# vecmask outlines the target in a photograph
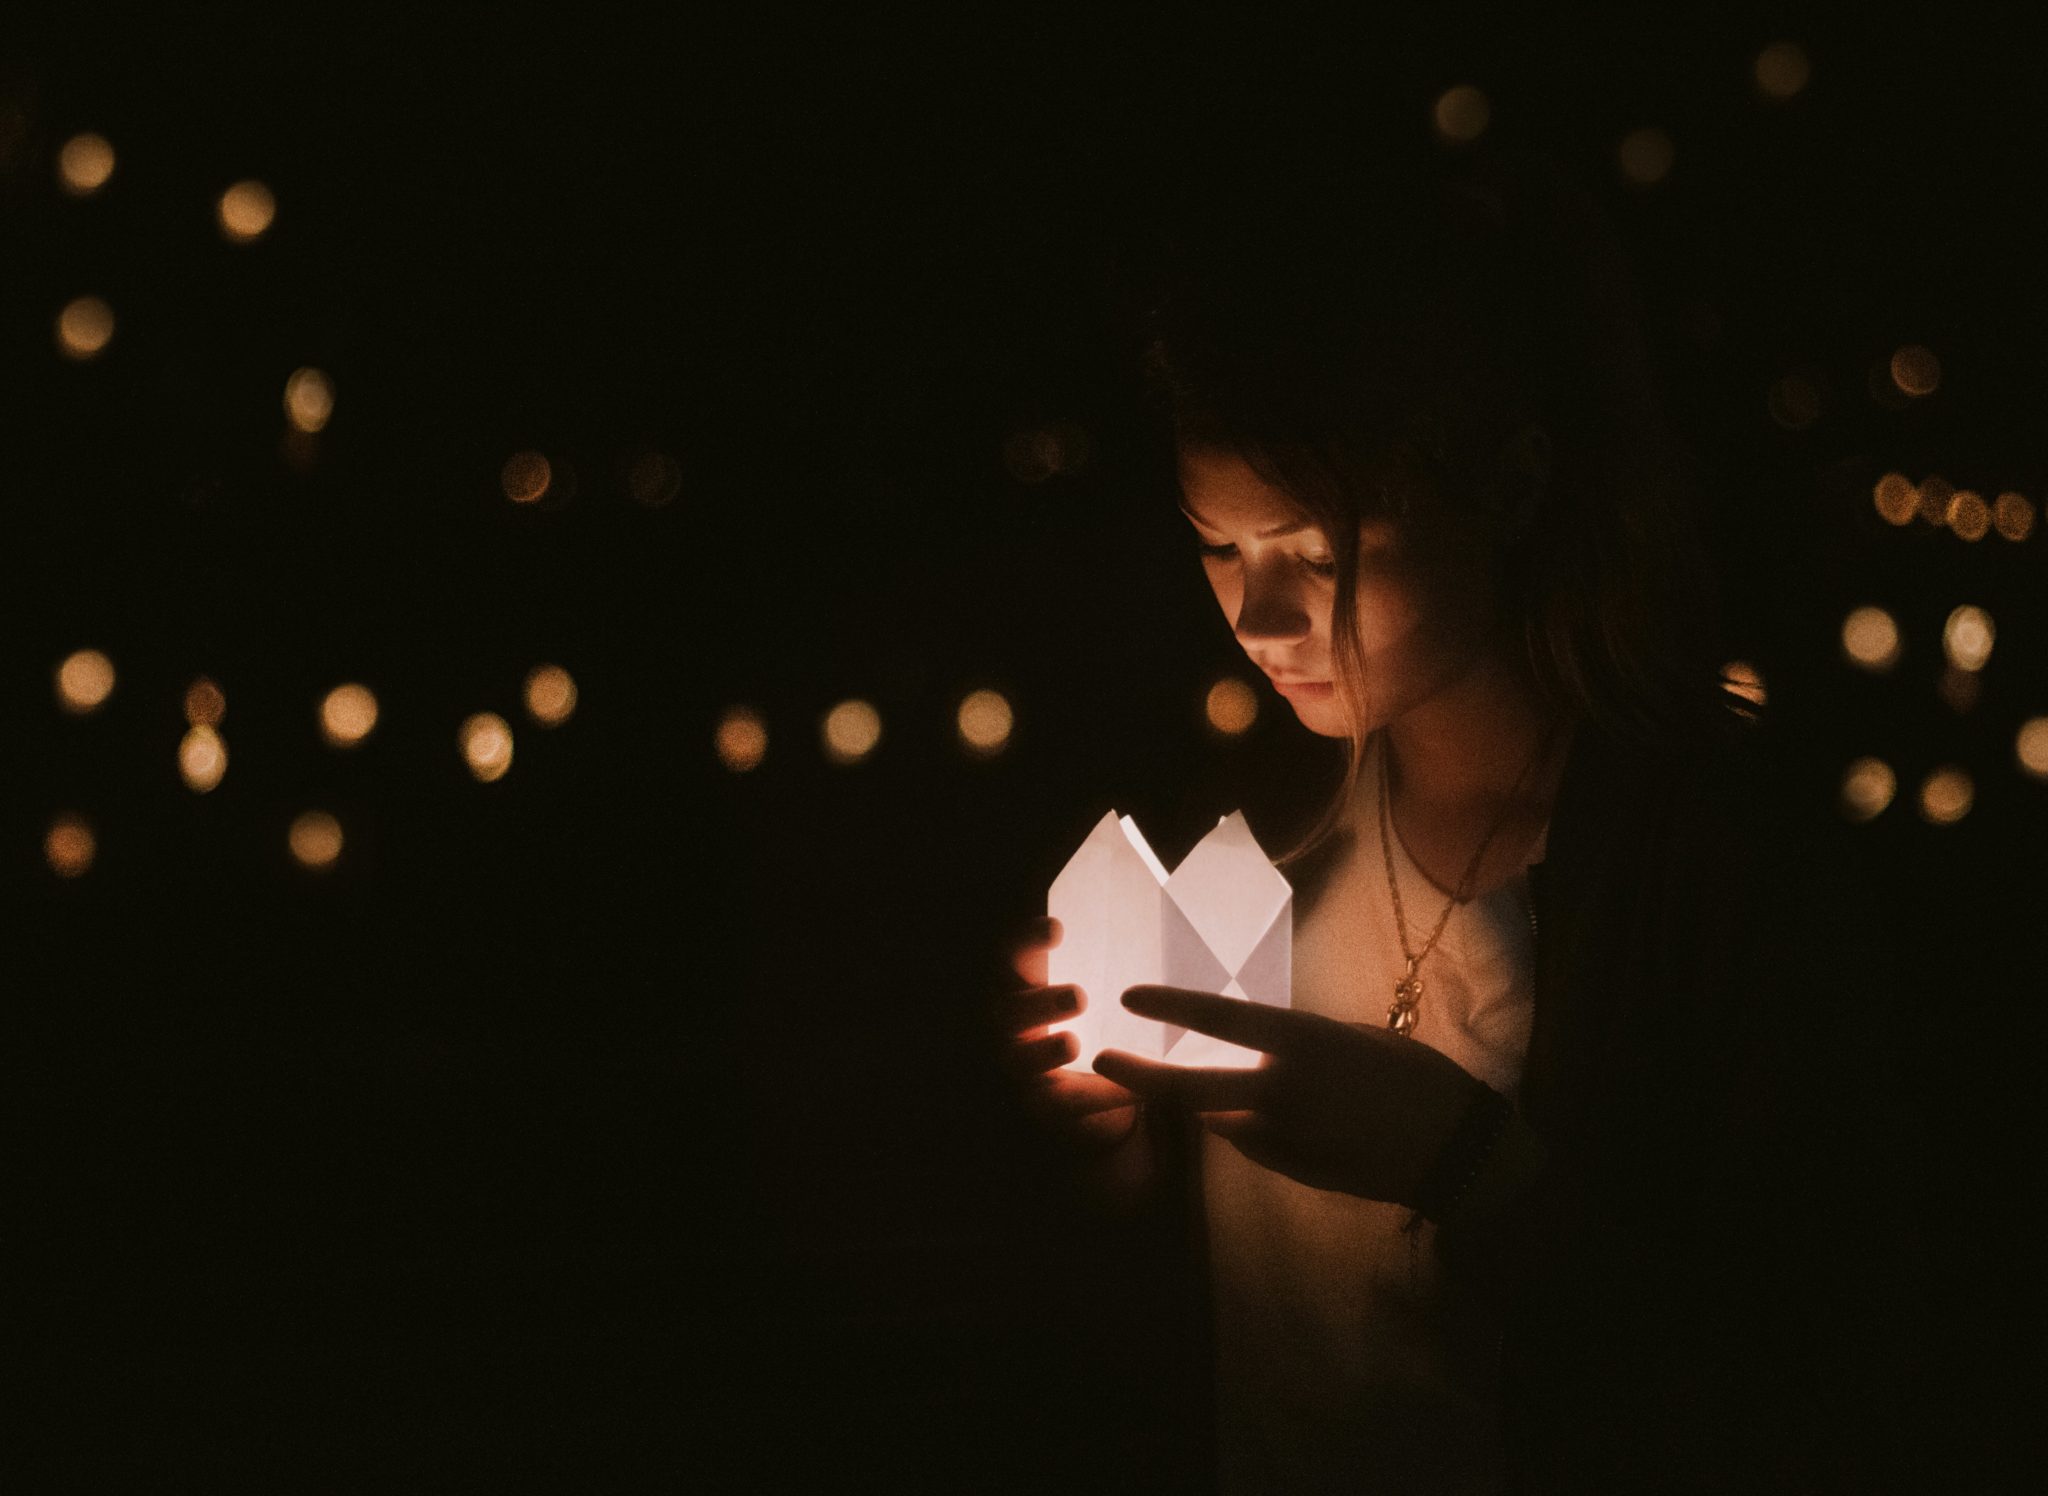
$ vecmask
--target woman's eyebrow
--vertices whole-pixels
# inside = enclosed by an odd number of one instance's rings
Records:
[[[1278,538],[1297,533],[1315,527],[1313,522],[1304,520],[1282,524],[1258,532],[1255,538],[1264,539]],[[1180,508],[1190,519],[1207,528],[1214,530],[1219,529],[1183,503]]]

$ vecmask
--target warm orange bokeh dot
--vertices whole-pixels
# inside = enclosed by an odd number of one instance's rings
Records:
[[[552,466],[544,455],[535,451],[521,451],[508,458],[501,471],[501,485],[506,497],[516,503],[529,503],[537,501],[546,495],[553,479]]]
[[[108,303],[97,296],[81,296],[66,304],[57,318],[56,334],[59,351],[69,358],[80,362],[97,356],[111,340],[115,327],[114,313]]]
[[[1616,152],[1622,176],[1633,185],[1647,187],[1662,181],[1669,174],[1675,159],[1675,148],[1669,135],[1661,129],[1643,128],[1631,132],[1623,138]]]
[[[879,743],[882,731],[881,717],[873,705],[863,700],[853,699],[834,705],[822,722],[822,737],[827,757],[836,763],[849,764],[866,757]]]
[[[1723,676],[1730,691],[1760,707],[1767,702],[1767,691],[1763,677],[1753,664],[1742,660],[1735,660],[1727,663],[1723,668]]]
[[[2033,530],[2036,516],[2033,504],[2025,495],[2015,491],[2008,491],[2000,494],[1993,505],[1992,516],[1994,526],[2003,537],[2016,543],[2026,540]]]
[[[1937,527],[1945,525],[1949,502],[1956,491],[1952,483],[1938,474],[1929,476],[1920,483],[1917,490],[1919,517]]]
[[[1980,541],[1989,530],[1991,521],[1990,508],[1979,494],[1970,490],[1958,490],[1950,499],[1945,518],[1947,527],[1960,538],[1968,542]]]
[[[458,732],[464,758],[474,776],[481,782],[493,782],[503,777],[511,766],[513,755],[513,737],[508,723],[495,713],[477,713],[464,720]]]
[[[1754,62],[1753,75],[1758,92],[1769,100],[1780,101],[1792,98],[1804,89],[1810,78],[1810,62],[1803,48],[1794,42],[1780,41],[1765,47]]]
[[[91,868],[96,855],[96,839],[89,825],[82,817],[66,814],[55,818],[46,834],[44,848],[46,860],[53,871],[63,877],[79,877]]]
[[[1846,767],[1840,791],[1840,807],[1844,815],[1857,822],[1867,822],[1885,810],[1893,800],[1896,790],[1896,777],[1889,765],[1877,757],[1863,757],[1852,762]]]
[[[189,725],[218,727],[224,717],[226,708],[225,696],[220,686],[210,678],[202,676],[192,682],[184,696],[184,713]]]
[[[322,700],[319,715],[323,736],[330,745],[338,747],[352,746],[362,741],[375,727],[380,712],[376,696],[365,686],[355,683],[346,683],[331,690]]]
[[[307,811],[296,818],[289,829],[288,842],[292,854],[297,861],[308,868],[324,868],[330,866],[339,858],[343,845],[342,829],[333,815],[322,811]]]
[[[1918,512],[1919,502],[1918,491],[1909,479],[1899,472],[1887,472],[1874,485],[1873,496],[1876,509],[1885,521],[1896,526],[1908,525]]]
[[[1226,676],[1216,681],[1206,694],[1204,708],[1206,721],[1213,730],[1226,736],[1238,736],[1249,730],[1256,720],[1259,708],[1256,694],[1245,682],[1234,677]]]
[[[957,729],[962,746],[971,753],[986,756],[1000,752],[1007,746],[1014,724],[1013,712],[1007,699],[994,690],[983,689],[972,692],[962,700],[957,713]]]
[[[566,721],[575,709],[578,699],[577,686],[568,671],[556,665],[544,664],[534,668],[526,678],[524,689],[524,704],[529,715],[542,726],[554,726]]]
[[[276,201],[269,188],[256,180],[243,180],[232,185],[224,191],[217,205],[217,217],[223,236],[234,242],[247,242],[258,238],[271,227],[276,215]]]
[[[196,792],[205,793],[216,787],[224,776],[228,762],[226,745],[214,728],[207,725],[193,725],[181,741],[178,754],[180,773],[188,787]]]
[[[1943,638],[1945,651],[1950,662],[1958,668],[1967,671],[1981,670],[1987,662],[1995,641],[1995,627],[1989,614],[1982,609],[1971,605],[1962,605],[1953,610],[1945,623]]]
[[[1433,124],[1439,138],[1447,142],[1462,143],[1477,139],[1485,130],[1490,120],[1490,104],[1485,94],[1476,86],[1465,84],[1449,88],[1436,100],[1432,113]]]
[[[1891,356],[1890,369],[1892,380],[1901,393],[1915,398],[1929,396],[1938,389],[1942,375],[1941,364],[1935,354],[1925,345],[1904,345]]]
[[[1890,613],[1879,607],[1865,606],[1854,609],[1845,619],[1842,630],[1843,649],[1851,662],[1874,673],[1889,670],[1899,657],[1900,638],[1896,621]]]
[[[727,711],[720,720],[715,735],[716,750],[721,761],[730,771],[743,772],[753,769],[761,762],[767,749],[768,741],[765,725],[759,715],[749,708],[736,707]]]
[[[74,136],[65,142],[58,154],[58,178],[63,189],[72,196],[83,197],[95,192],[109,180],[115,168],[115,153],[110,142],[100,134],[88,132]]]
[[[1922,818],[1936,825],[1954,824],[1968,814],[1974,802],[1974,785],[1968,773],[1957,766],[1944,766],[1933,771],[1922,784],[1919,797],[1919,808]]]
[[[291,425],[299,432],[310,434],[321,431],[331,418],[334,406],[334,392],[332,382],[325,373],[316,368],[307,367],[295,371],[288,379],[284,395],[284,407]]]
[[[58,699],[65,710],[78,715],[92,711],[103,704],[114,688],[116,676],[112,662],[103,652],[92,649],[81,649],[67,656],[58,666],[56,680]]]
[[[2048,716],[2036,716],[2025,721],[2018,730],[2015,740],[2015,757],[2020,767],[2029,774],[2037,778],[2048,780]]]

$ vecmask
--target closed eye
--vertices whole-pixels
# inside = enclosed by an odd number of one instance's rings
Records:
[[[1198,553],[1205,559],[1213,559],[1221,561],[1235,559],[1239,553],[1235,544],[1223,543],[1219,544],[1199,543],[1197,547]],[[1325,579],[1334,578],[1336,571],[1335,559],[1323,560],[1301,556],[1299,563],[1304,570],[1314,576]]]

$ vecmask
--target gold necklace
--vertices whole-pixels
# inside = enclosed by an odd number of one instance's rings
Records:
[[[1402,1037],[1413,1033],[1425,984],[1419,966],[1436,944],[1454,907],[1468,900],[1468,890],[1483,857],[1514,803],[1514,798],[1536,762],[1546,753],[1559,723],[1555,718],[1515,783],[1487,835],[1473,857],[1421,952],[1410,951],[1405,919],[1391,852],[1388,744],[1383,728],[1380,756],[1380,820],[1383,853],[1399,936],[1406,961],[1405,974],[1395,984],[1394,997],[1388,1012],[1388,1028]]]

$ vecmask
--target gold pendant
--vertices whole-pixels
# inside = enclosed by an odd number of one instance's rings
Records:
[[[1418,1019],[1418,1007],[1424,988],[1424,983],[1418,971],[1420,959],[1412,956],[1408,958],[1406,975],[1396,983],[1394,999],[1388,1011],[1388,1026],[1395,1034],[1406,1036],[1412,1032]]]

